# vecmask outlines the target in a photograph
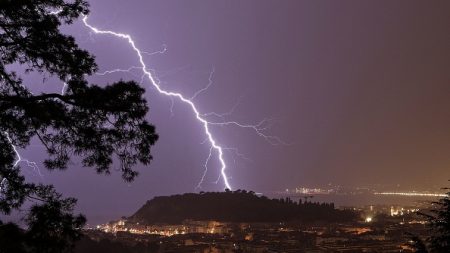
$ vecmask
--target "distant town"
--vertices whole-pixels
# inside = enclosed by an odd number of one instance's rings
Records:
[[[303,187],[297,187],[293,189],[286,189],[283,191],[278,191],[273,193],[280,194],[305,194],[309,195],[332,194],[354,195],[361,194],[388,195],[395,196],[423,197],[445,197],[446,195],[442,190],[438,192],[436,191],[428,191],[412,190],[408,191],[400,190],[393,190],[389,191],[377,189],[376,187],[353,187],[331,186],[329,187],[317,187],[313,188]]]
[[[92,247],[102,247],[99,245],[115,244],[135,250],[129,252],[219,252],[223,253],[242,252],[256,253],[271,252],[414,252],[410,245],[408,234],[413,234],[422,237],[427,236],[426,221],[423,217],[417,214],[418,211],[430,209],[433,198],[439,197],[441,193],[421,192],[395,192],[399,196],[417,197],[428,197],[429,201],[420,200],[408,205],[361,205],[336,207],[336,211],[350,212],[354,215],[352,219],[328,222],[318,215],[311,219],[300,220],[295,217],[287,220],[282,218],[278,221],[261,222],[229,221],[209,219],[198,220],[192,219],[185,219],[180,223],[145,222],[136,218],[136,214],[148,212],[144,209],[167,208],[162,204],[166,197],[156,198],[148,202],[134,215],[96,226],[87,228],[85,232],[91,242],[82,241],[78,247],[78,251],[88,244]],[[301,196],[296,203],[288,197],[270,201],[265,197],[253,192],[240,191],[227,193],[237,199],[247,196],[256,201],[261,199],[267,201],[267,205],[274,204],[309,209],[320,208],[321,203],[315,203],[312,198]],[[286,194],[314,195],[319,194],[335,194],[329,189],[299,187],[293,190],[282,191]],[[226,193],[202,193],[172,196],[167,198],[190,199],[194,197],[201,199],[210,194],[215,197],[227,197]],[[373,192],[371,194],[392,195],[394,192]],[[227,203],[234,204],[232,200]],[[282,215],[278,217],[289,217]],[[166,212],[171,213],[171,209]]]

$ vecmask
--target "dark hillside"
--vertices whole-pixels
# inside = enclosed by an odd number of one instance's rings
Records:
[[[329,222],[348,221],[352,220],[356,215],[352,212],[348,211],[336,210],[333,204],[324,203],[298,202],[294,202],[289,199],[270,199],[264,196],[258,196],[251,192],[238,190],[233,192],[229,191],[224,192],[190,193],[179,195],[156,197],[149,201],[130,217],[130,221],[140,222],[148,224],[161,223],[168,223],[175,224],[187,219],[198,220],[212,220],[228,222],[270,222],[293,221],[325,221]]]

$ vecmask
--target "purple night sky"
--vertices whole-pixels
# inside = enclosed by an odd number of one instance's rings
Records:
[[[291,145],[271,145],[250,129],[214,126],[212,132],[223,147],[236,148],[249,159],[241,158],[232,149],[225,152],[231,184],[234,188],[262,191],[278,190],[302,185],[313,186],[331,183],[352,186],[361,186],[371,184],[400,185],[410,189],[443,186],[450,177],[450,1],[358,1],[260,1],[199,1],[141,1],[91,0],[90,24],[102,29],[130,34],[140,49],[149,52],[161,51],[166,44],[168,50],[162,54],[145,55],[145,62],[159,80],[164,89],[180,92],[188,98],[207,85],[213,68],[212,85],[194,100],[201,113],[225,113],[237,105],[226,119],[253,124],[267,118],[274,119],[273,126],[264,133],[277,136]],[[75,157],[66,172],[50,172],[41,167],[43,182],[52,184],[67,196],[77,197],[79,210],[87,215],[89,222],[96,223],[131,214],[147,200],[154,196],[194,191],[202,175],[209,149],[203,129],[187,106],[174,99],[173,110],[171,100],[157,93],[145,80],[150,108],[149,121],[155,125],[160,138],[153,150],[154,162],[148,167],[139,166],[140,176],[131,184],[123,182],[118,172],[108,176],[97,176],[93,169],[82,168]],[[138,59],[126,41],[109,36],[94,34],[79,22],[63,29],[76,37],[80,46],[95,55],[101,72],[113,69],[139,66]],[[223,180],[216,181],[220,173],[217,157],[213,153],[202,190],[224,190]],[[130,72],[91,77],[92,82],[103,84],[120,79],[140,81],[142,72],[136,69]],[[35,141],[22,155],[39,163],[44,160],[45,152]],[[56,80],[49,79],[56,91],[61,88]],[[33,84],[33,89],[38,92],[42,85]],[[24,80],[37,80],[31,74]]]

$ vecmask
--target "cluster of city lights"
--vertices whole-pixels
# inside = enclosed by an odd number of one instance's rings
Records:
[[[116,222],[96,226],[96,230],[102,231],[102,232],[115,234],[118,232],[127,232],[133,234],[148,234],[166,236],[168,237],[176,235],[181,235],[189,233],[197,233],[216,234],[220,234],[224,232],[222,223],[210,221],[206,222],[202,222],[194,224],[193,223],[174,225],[162,224],[164,225],[144,225],[137,223],[126,223],[124,219]]]

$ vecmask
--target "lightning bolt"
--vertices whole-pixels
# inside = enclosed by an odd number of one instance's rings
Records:
[[[141,54],[145,54],[149,56],[150,56],[158,54],[164,54],[167,50],[167,46],[168,45],[164,44],[162,45],[162,49],[158,51],[152,52],[140,51],[143,53]]]
[[[142,68],[137,66],[133,66],[126,69],[117,69],[109,70],[102,72],[95,73],[97,74],[95,75],[104,76],[108,74],[116,73],[121,72],[132,73],[130,72],[134,69],[140,69]]]
[[[38,166],[36,162],[31,161],[22,157],[17,149],[17,148],[13,143],[12,139],[10,137],[8,132],[4,132],[5,137],[6,135],[7,140],[10,144],[11,145],[16,156],[16,159],[13,165],[13,167],[17,167],[18,164],[22,162],[23,162],[29,167],[33,169],[33,172],[37,173],[42,179],[42,175]],[[7,180],[6,178],[2,178],[2,179],[0,182],[0,192],[1,192],[7,182]]]
[[[11,145],[12,146],[17,158],[16,159],[15,164],[14,162],[14,167],[15,167],[21,162],[25,162],[27,165],[28,166],[36,170],[38,170],[38,167],[36,163],[23,158],[21,156],[17,149],[17,148],[13,143],[8,133],[6,132],[4,132],[5,135],[8,141]]]
[[[203,88],[197,91],[189,100],[193,100],[199,95],[203,92],[207,90],[213,83],[212,79],[215,72],[215,68],[213,67],[210,73],[208,80],[208,84]]]
[[[204,179],[208,169],[208,164],[214,151],[217,155],[220,165],[220,175],[226,188],[232,189],[227,172],[227,165],[224,158],[224,150],[229,149],[220,146],[210,130],[211,126],[226,126],[231,125],[243,128],[251,129],[271,144],[281,144],[283,143],[277,136],[264,135],[264,130],[268,129],[270,120],[266,119],[255,125],[248,124],[244,124],[234,121],[211,121],[207,120],[207,115],[214,115],[222,118],[220,114],[201,114],[193,100],[201,93],[210,87],[214,70],[211,72],[208,85],[204,88],[195,93],[192,97],[187,98],[181,93],[166,90],[161,87],[157,78],[153,76],[143,59],[143,54],[150,54],[139,49],[132,37],[128,34],[121,33],[108,30],[102,30],[88,23],[88,16],[83,16],[82,23],[95,34],[107,35],[126,40],[136,54],[144,77],[146,77],[154,88],[161,94],[167,96],[172,99],[177,99],[191,108],[196,120],[201,124],[210,146],[209,154],[204,164],[205,170],[197,187],[200,187]],[[135,67],[131,67],[130,69],[122,70],[112,70],[113,72],[124,71],[128,71]],[[158,53],[164,53],[165,48]],[[104,72],[104,74],[113,73],[110,71],[108,72]]]
[[[209,154],[206,160],[205,159],[204,167],[204,171],[201,178],[196,187],[196,189],[201,189],[201,185],[203,184],[204,180],[205,177],[208,171],[208,166],[209,160],[210,160],[212,155],[212,151],[213,147],[211,146],[209,150]]]

